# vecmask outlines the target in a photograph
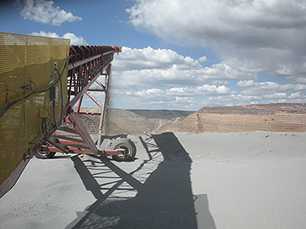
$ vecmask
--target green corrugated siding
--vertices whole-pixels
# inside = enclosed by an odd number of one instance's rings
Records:
[[[5,180],[23,159],[25,154],[31,151],[34,145],[38,143],[42,136],[42,123],[48,123],[49,130],[54,123],[53,113],[55,114],[55,119],[58,124],[60,122],[61,102],[61,97],[65,105],[67,101],[67,64],[69,53],[69,40],[27,36],[4,33],[0,33],[0,108],[2,112],[0,119],[0,184]],[[62,84],[62,91],[58,82],[55,86],[56,96],[55,108],[54,113],[50,99],[50,93],[48,87],[52,79],[55,62],[58,69],[64,73],[61,78]],[[3,111],[11,101],[18,101],[4,112]],[[32,94],[26,98],[24,98],[27,94]]]

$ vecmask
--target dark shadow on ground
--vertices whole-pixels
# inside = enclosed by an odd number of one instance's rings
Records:
[[[71,158],[71,155],[59,154],[58,156],[57,154],[53,157],[48,159],[52,159],[50,160],[55,159],[53,160],[58,159],[66,159]]]
[[[97,200],[92,206],[90,206],[77,222],[68,226],[67,228],[102,228],[125,229],[198,229],[215,229],[215,223],[209,211],[207,196],[205,195],[193,196],[191,186],[190,172],[192,160],[179,141],[172,132],[152,136],[156,145],[164,159],[158,166],[156,170],[152,172],[149,178],[143,184],[136,180],[132,175],[125,172],[115,165],[106,159],[102,159],[103,165],[109,168],[122,178],[122,182],[126,182],[138,191],[136,196],[127,200],[105,201],[108,195],[102,193],[99,189],[100,185],[93,179],[81,160],[77,157],[73,157],[74,164],[86,188],[91,191]],[[117,189],[114,186],[113,190]]]

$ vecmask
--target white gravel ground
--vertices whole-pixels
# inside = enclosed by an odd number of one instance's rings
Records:
[[[138,148],[137,161],[125,163],[115,162],[105,164],[96,158],[84,157],[80,159],[60,156],[55,159],[46,160],[32,159],[19,180],[12,190],[0,199],[0,229],[21,228],[127,228],[182,228],[255,229],[300,229],[306,227],[306,133],[274,133],[259,132],[255,133],[215,133],[195,134],[179,133],[161,138],[157,149],[150,147],[152,161],[138,138],[134,138]]]

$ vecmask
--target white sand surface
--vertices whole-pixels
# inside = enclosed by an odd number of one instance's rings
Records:
[[[89,157],[77,158],[63,157],[47,160],[32,159],[14,188],[0,200],[0,229],[19,228],[146,228],[182,228],[255,229],[301,229],[306,227],[306,133],[277,133],[255,132],[253,133],[212,133],[198,134],[178,133],[158,136],[153,142],[156,146],[147,144],[150,154],[148,154],[138,138],[134,138],[138,148],[137,160],[133,162],[111,162]]]

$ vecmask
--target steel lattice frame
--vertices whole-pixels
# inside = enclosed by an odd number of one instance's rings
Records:
[[[103,142],[102,132],[106,106],[109,96],[109,82],[111,75],[111,64],[114,54],[121,51],[120,47],[104,46],[71,46],[69,57],[68,74],[67,79],[68,101],[65,107],[63,124],[59,127],[50,135],[45,138],[40,150],[44,150],[53,153],[57,152],[81,154],[102,154],[106,156],[110,156],[119,154],[121,150],[99,150],[91,138],[85,127],[80,119],[79,114],[84,114],[81,109],[83,98],[86,94],[99,108],[100,112],[93,114],[100,115],[99,136],[99,143]],[[96,100],[93,96],[87,93],[91,91],[105,93],[103,105]],[[97,81],[98,77],[104,77],[105,84]],[[91,86],[95,83],[98,87],[91,90]]]

